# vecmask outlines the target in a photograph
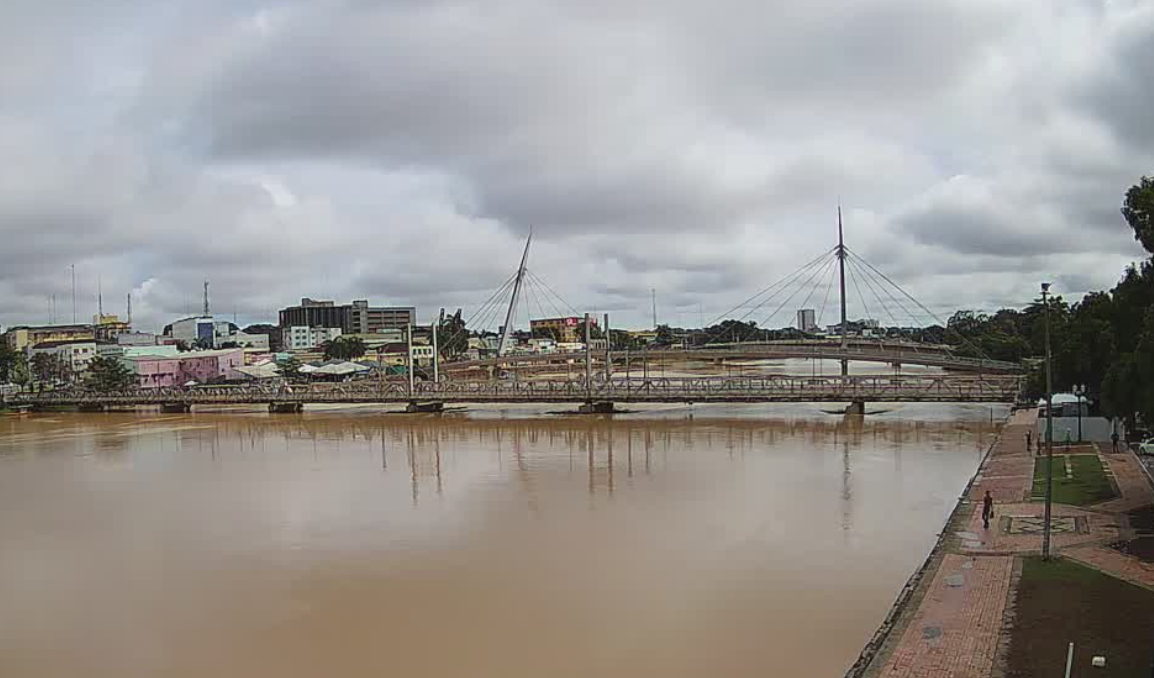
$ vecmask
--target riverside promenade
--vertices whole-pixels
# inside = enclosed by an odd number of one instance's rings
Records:
[[[1024,557],[1041,554],[1043,501],[1031,501],[1036,450],[1026,450],[1026,435],[1036,427],[1037,410],[1017,410],[1008,420],[954,510],[941,537],[922,569],[913,576],[886,620],[846,678],[916,678],[936,676],[955,678],[988,678],[1004,676],[1010,635],[1013,628],[1013,600]],[[1076,451],[1098,455],[1111,478],[1118,497],[1102,503],[1079,507],[1054,503],[1051,552],[1127,582],[1154,590],[1154,567],[1109,547],[1126,532],[1126,511],[1154,503],[1150,479],[1133,453],[1105,454],[1089,443]],[[981,523],[982,499],[987,489],[995,500],[995,516],[987,531]]]

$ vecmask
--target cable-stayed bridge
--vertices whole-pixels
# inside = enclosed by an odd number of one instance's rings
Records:
[[[485,331],[498,321],[496,356],[471,360],[445,360],[437,349],[431,379],[417,378],[418,369],[408,369],[406,378],[383,378],[342,384],[264,385],[147,389],[102,393],[76,389],[8,396],[8,403],[19,407],[76,406],[96,409],[152,405],[183,412],[195,405],[267,404],[274,411],[296,411],[311,403],[407,403],[411,411],[439,411],[448,403],[581,403],[586,411],[612,411],[614,403],[811,402],[851,403],[848,412],[864,412],[866,402],[1014,402],[1019,398],[1023,378],[1020,364],[989,359],[971,339],[956,336],[953,343],[913,341],[904,337],[853,336],[848,315],[847,281],[867,319],[881,314],[891,327],[920,328],[932,323],[948,335],[949,325],[884,273],[844,245],[839,208],[838,244],[720,315],[689,345],[638,348],[614,346],[612,341],[593,342],[595,326],[590,313],[580,313],[528,266],[532,234],[527,241],[517,269],[451,336],[441,338],[441,347],[451,346],[461,332]],[[583,351],[562,353],[518,352],[511,341],[516,324],[532,316],[535,303],[537,317],[564,316],[583,318]],[[776,331],[766,330],[783,312],[811,306],[816,326],[836,307],[837,331],[820,338],[767,340]],[[839,365],[838,374],[782,375],[775,361],[800,360],[816,365],[829,360]],[[850,374],[850,362],[871,364],[883,373]],[[607,315],[597,333],[612,340]],[[829,307],[835,282],[839,290],[835,307]],[[916,366],[919,370],[902,372],[904,366]]]

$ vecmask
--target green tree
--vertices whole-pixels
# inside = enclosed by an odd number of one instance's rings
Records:
[[[23,387],[27,386],[32,380],[31,370],[24,352],[16,352],[15,361],[9,372],[9,377],[10,381]]]
[[[293,383],[301,381],[303,378],[301,371],[301,362],[294,356],[290,356],[287,360],[282,361],[277,364],[280,371],[281,376],[288,381]]]
[[[459,308],[456,313],[446,317],[439,322],[438,329],[438,349],[442,357],[453,358],[465,353],[468,349],[469,334],[466,328],[466,322],[462,317],[462,313]]]
[[[67,381],[70,375],[70,369],[57,353],[36,353],[31,360],[31,371],[34,378],[41,384]]]
[[[551,339],[556,342],[561,342],[561,333],[559,329],[554,327],[536,327],[532,329],[532,337],[538,339]]]
[[[1103,413],[1111,417],[1121,418],[1128,430],[1135,428],[1137,414],[1139,409],[1140,395],[1139,376],[1137,360],[1133,353],[1126,353],[1118,356],[1108,369],[1101,383],[1101,405]]]
[[[1154,253],[1154,178],[1142,176],[1138,184],[1133,186],[1127,191],[1121,211],[1123,216],[1134,232],[1134,236],[1148,252]]]
[[[0,344],[0,383],[15,382],[13,378],[20,353],[10,347],[4,342]]]
[[[633,351],[644,349],[644,342],[638,338],[632,335],[627,330],[610,329],[611,348],[616,351],[628,350]]]
[[[364,356],[367,350],[367,347],[362,339],[355,337],[349,337],[339,336],[331,340],[324,342],[321,347],[324,353],[325,359],[353,360]]]
[[[86,387],[103,392],[112,392],[127,389],[134,385],[134,380],[132,375],[120,360],[112,357],[98,356],[89,365],[85,382]]]

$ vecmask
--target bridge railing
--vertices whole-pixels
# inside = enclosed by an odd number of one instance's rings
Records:
[[[265,386],[134,389],[109,393],[77,389],[18,395],[18,401],[29,404],[120,405],[150,404],[311,403],[437,401],[499,401],[532,402],[606,400],[704,401],[709,400],[819,400],[830,401],[869,400],[1015,400],[1021,383],[1018,377],[960,376],[956,375],[882,376],[808,376],[758,375],[719,377],[614,377],[608,380],[597,378],[587,383],[584,378],[559,380],[515,380],[419,382],[410,390],[405,382],[360,382],[271,387]]]

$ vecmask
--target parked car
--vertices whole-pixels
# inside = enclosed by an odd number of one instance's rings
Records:
[[[1154,438],[1149,438],[1138,444],[1138,453],[1146,455],[1154,455]]]

